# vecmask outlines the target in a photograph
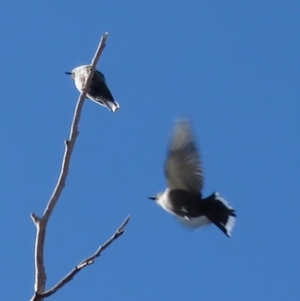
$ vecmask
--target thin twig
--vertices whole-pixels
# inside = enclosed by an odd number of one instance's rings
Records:
[[[60,174],[55,188],[51,197],[50,198],[42,217],[40,218],[33,213],[31,215],[37,230],[35,244],[35,286],[34,284],[35,296],[30,300],[42,300],[36,298],[36,293],[40,293],[44,292],[47,277],[46,276],[44,261],[44,244],[45,240],[47,223],[52,213],[65,185],[69,169],[72,152],[78,135],[78,126],[84,101],[88,89],[95,71],[95,68],[101,54],[105,46],[106,40],[108,36],[108,33],[104,33],[101,38],[98,48],[92,61],[90,71],[85,86],[82,91],[77,102],[72,123],[69,137],[65,144],[65,150],[62,162]]]
[[[95,259],[100,256],[103,251],[114,241],[120,236],[124,233],[124,229],[125,227],[128,223],[130,219],[130,215],[129,217],[128,215],[122,224],[116,231],[110,239],[106,241],[103,245],[100,246],[94,254],[88,257],[81,262],[62,279],[52,288],[45,292],[41,294],[37,294],[38,299],[39,298],[44,298],[48,297],[52,295],[65,285],[72,280],[74,276],[84,268],[94,263]]]

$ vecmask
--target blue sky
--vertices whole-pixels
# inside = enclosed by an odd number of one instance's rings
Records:
[[[85,102],[67,184],[49,224],[46,245],[47,288],[53,285],[78,263],[106,241],[128,214],[132,217],[125,234],[103,253],[93,266],[87,268],[49,300],[209,300],[299,300],[300,248],[299,194],[300,178],[300,95],[299,76],[300,70],[299,1],[117,1],[17,1],[1,3],[1,51],[0,154],[1,240],[0,300],[28,300],[32,296],[34,275],[33,256],[35,228],[29,216],[31,212],[41,215],[56,183],[64,147],[78,95],[73,83],[64,73],[79,65],[90,63],[103,32],[108,31],[109,37],[98,67],[106,76],[109,87],[122,108],[114,114],[90,101]],[[204,196],[217,190],[236,209],[238,216],[231,240],[213,226],[197,231],[189,231],[147,198],[165,188],[162,166],[174,120],[181,117],[190,118],[201,150],[205,179]]]

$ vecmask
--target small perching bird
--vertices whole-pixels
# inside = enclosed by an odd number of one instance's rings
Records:
[[[200,227],[212,223],[215,225],[230,238],[234,224],[236,215],[234,209],[216,192],[203,199],[201,192],[203,185],[203,178],[201,165],[195,141],[188,121],[180,121],[176,123],[174,132],[170,142],[164,167],[164,171],[168,188],[162,193],[150,198],[168,212],[174,215],[185,225],[192,228]]]
[[[114,101],[114,99],[111,93],[106,84],[105,76],[100,71],[96,70],[95,71],[94,75],[86,96],[91,100],[99,104],[108,108],[111,112],[115,112],[120,107],[118,103]],[[90,65],[83,65],[73,69],[71,72],[64,72],[69,75],[70,75],[75,82],[75,85],[79,92],[82,92],[90,70]]]

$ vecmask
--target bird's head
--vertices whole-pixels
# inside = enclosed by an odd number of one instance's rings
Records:
[[[83,65],[78,67],[77,67],[73,69],[73,70],[69,72],[65,72],[65,74],[69,75],[73,78],[71,79],[75,79],[76,76],[81,74],[85,74],[89,72],[90,71],[90,67],[92,66],[88,65]]]

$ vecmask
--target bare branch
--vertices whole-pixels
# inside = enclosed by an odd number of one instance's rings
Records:
[[[103,251],[114,241],[120,236],[124,233],[124,229],[125,227],[128,223],[130,219],[130,215],[129,217],[128,215],[122,224],[116,231],[110,239],[106,241],[103,245],[100,246],[94,254],[90,256],[85,259],[80,263],[72,270],[61,280],[52,288],[45,292],[41,294],[37,293],[36,296],[39,298],[44,298],[48,297],[52,295],[61,288],[73,279],[73,277],[85,267],[89,265],[94,263],[95,259],[100,256]]]
[[[44,245],[46,234],[46,228],[49,219],[65,186],[70,164],[71,157],[76,140],[79,133],[78,126],[84,101],[88,89],[92,80],[95,71],[96,65],[105,46],[106,40],[108,36],[108,33],[104,33],[101,38],[100,42],[94,57],[91,63],[91,69],[85,85],[78,99],[74,114],[69,137],[65,144],[65,149],[62,162],[60,174],[55,188],[49,200],[45,210],[41,218],[37,217],[34,213],[30,214],[36,226],[37,232],[36,231],[35,250],[35,282],[34,289],[36,293],[31,300],[42,300],[39,298],[37,299],[37,293],[41,293],[45,291],[46,278],[47,280],[44,263]]]

